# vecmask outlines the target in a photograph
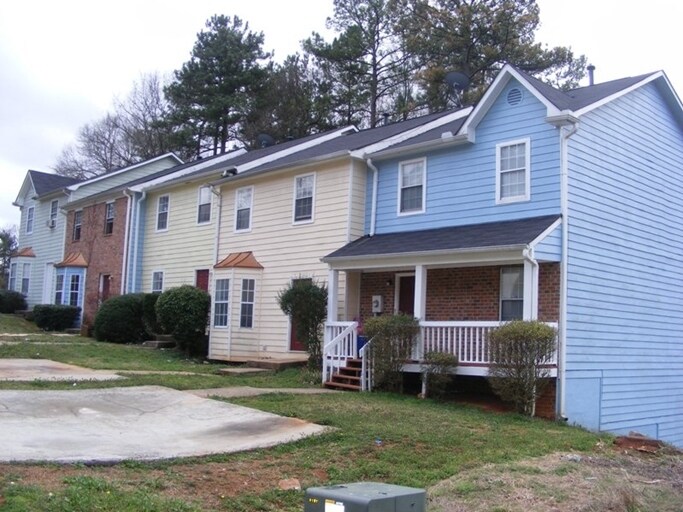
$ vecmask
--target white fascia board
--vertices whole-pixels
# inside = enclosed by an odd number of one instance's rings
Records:
[[[466,136],[447,134],[444,133],[439,139],[436,139],[398,148],[390,148],[371,154],[372,160],[380,160],[417,152],[423,152],[434,149],[438,149],[465,144],[471,142]]]
[[[33,188],[35,193],[35,188],[33,184],[30,172],[27,172],[19,192],[15,200],[12,204],[14,206],[21,207],[23,204],[23,198],[25,197],[29,187]]]
[[[619,98],[630,93],[635,90],[649,83],[661,78],[664,78],[672,94],[681,109],[681,103],[666,76],[662,71],[659,71],[630,86],[585,107],[575,112],[574,116],[579,117]]]
[[[365,159],[367,156],[385,149],[396,144],[403,142],[423,133],[448,123],[469,116],[473,108],[469,107],[440,117],[432,121],[400,133],[359,149],[352,151],[351,156],[357,158]]]
[[[547,113],[547,117],[559,116],[562,112],[545,97],[516,70],[511,65],[506,64],[486,92],[475,108],[470,116],[460,129],[458,135],[466,134],[470,141],[474,142],[474,131],[510,80],[514,78],[539,101],[546,107]]]
[[[558,227],[563,222],[561,217],[555,221],[547,228],[532,241],[529,243],[529,247],[533,249],[540,243]]]
[[[146,165],[151,164],[166,158],[172,158],[176,160],[178,165],[185,163],[172,152],[160,155],[160,156],[137,163],[119,170],[107,173],[67,187],[71,191],[78,190],[80,187],[109,178],[109,177],[118,175]]]

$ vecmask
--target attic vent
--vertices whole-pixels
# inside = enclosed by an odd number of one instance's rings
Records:
[[[522,102],[523,96],[522,91],[518,88],[513,88],[508,92],[507,97],[507,103],[511,106],[517,105]]]

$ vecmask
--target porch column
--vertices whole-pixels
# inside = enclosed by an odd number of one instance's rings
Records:
[[[524,265],[524,286],[523,309],[523,320],[536,320],[538,317],[538,301],[539,267],[536,261],[525,258]]]
[[[336,322],[338,319],[338,305],[339,271],[330,269],[328,275],[328,292],[327,315],[327,322]]]
[[[417,265],[415,268],[415,279],[414,302],[414,316],[421,321],[425,320],[426,316],[426,299],[427,277],[427,269],[422,265]]]

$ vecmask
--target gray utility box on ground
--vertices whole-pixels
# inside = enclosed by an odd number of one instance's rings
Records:
[[[361,482],[348,484],[322,487],[307,488],[304,505],[304,512],[426,512],[426,491],[422,489],[406,487],[382,483]]]

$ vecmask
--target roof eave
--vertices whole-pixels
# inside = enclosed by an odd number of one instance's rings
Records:
[[[380,160],[399,156],[420,151],[425,151],[435,149],[447,148],[465,144],[471,142],[469,138],[466,134],[452,135],[443,136],[448,132],[445,132],[439,139],[435,139],[397,148],[389,148],[366,156],[371,158]]]

